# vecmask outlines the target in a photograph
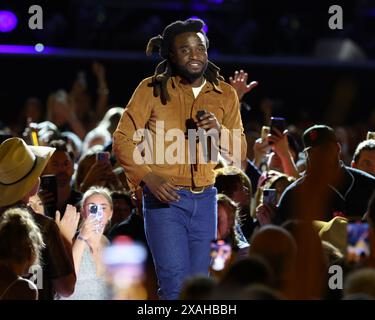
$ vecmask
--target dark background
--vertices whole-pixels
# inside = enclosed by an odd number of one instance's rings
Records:
[[[78,71],[83,70],[87,72],[90,89],[95,96],[95,81],[90,69],[93,59],[105,64],[110,92],[110,104],[124,106],[141,79],[152,74],[158,57],[147,58],[144,52],[148,39],[162,32],[165,26],[175,20],[198,16],[206,22],[210,41],[209,58],[220,66],[226,79],[235,71],[242,68],[248,72],[251,80],[259,80],[259,86],[245,98],[253,109],[247,116],[257,117],[260,101],[265,98],[276,100],[274,112],[287,117],[290,123],[305,119],[332,124],[352,124],[369,120],[373,110],[375,39],[375,1],[305,1],[187,0],[183,1],[119,0],[79,0],[51,1],[1,1],[0,10],[10,10],[16,13],[18,20],[18,27],[10,33],[0,33],[0,44],[34,45],[38,43],[57,48],[74,49],[65,53],[50,55],[38,54],[28,55],[0,54],[1,75],[0,79],[0,119],[6,123],[14,119],[28,96],[38,96],[44,101],[51,91],[61,88],[69,89]],[[45,20],[43,30],[29,30],[28,25],[28,9],[31,4],[41,4]],[[328,7],[334,4],[341,5],[344,13],[344,30],[332,30],[328,28]],[[344,60],[339,59],[344,41],[351,41],[353,53]],[[345,101],[345,114],[337,102],[337,96],[346,94],[351,97]],[[330,40],[331,44],[318,52],[317,47],[322,40]]]

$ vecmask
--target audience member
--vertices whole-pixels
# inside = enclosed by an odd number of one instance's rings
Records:
[[[338,215],[345,216],[351,218],[359,217],[360,220],[365,213],[367,203],[375,187],[375,178],[359,170],[346,167],[340,161],[340,146],[337,140],[333,129],[324,125],[317,125],[307,129],[304,133],[303,139],[307,156],[307,169],[305,175],[287,188],[284,192],[280,200],[275,218],[275,223],[281,223],[290,218],[327,221]]]
[[[354,155],[351,163],[351,167],[354,168],[361,170],[370,174],[375,177],[375,140],[366,140],[361,142],[357,147],[354,153]]]
[[[31,267],[39,264],[39,258],[44,245],[41,232],[31,216],[27,210],[18,208],[12,208],[5,211],[0,217],[0,300],[38,300],[38,291],[36,285],[31,281],[23,277],[30,272]]]
[[[9,208],[16,206],[20,206],[25,207],[29,201],[29,198],[37,193],[39,187],[40,181],[39,177],[46,166],[48,161],[54,152],[54,148],[29,146],[21,139],[16,137],[5,140],[0,146],[0,195],[0,215]],[[64,232],[60,233],[59,226],[52,220],[42,215],[36,213],[29,207],[30,213],[41,231],[45,247],[42,251],[43,288],[39,290],[39,299],[46,300],[52,300],[56,292],[61,296],[70,296],[74,290],[76,279],[73,264],[71,239],[65,235],[75,231],[78,221],[78,216],[74,210],[70,211],[59,223]]]
[[[73,254],[75,271],[77,275],[77,281],[74,293],[67,298],[62,297],[61,299],[72,300],[102,300],[108,298],[108,293],[106,287],[104,272],[105,268],[102,260],[103,250],[109,243],[108,239],[103,235],[104,229],[111,219],[113,211],[113,205],[109,190],[101,187],[92,187],[84,193],[82,200],[82,207],[81,211],[82,219],[82,223],[77,237],[75,238],[73,246]]]
[[[68,146],[64,140],[53,140],[48,145],[56,150],[49,160],[46,167],[43,172],[43,175],[49,175],[51,174],[56,176],[57,188],[57,199],[54,199],[54,195],[48,190],[39,193],[45,206],[49,205],[53,201],[54,207],[63,215],[68,204],[77,205],[82,198],[82,194],[78,191],[72,188],[72,178],[74,171],[74,156],[72,150]],[[54,212],[50,212],[49,215],[54,217]]]

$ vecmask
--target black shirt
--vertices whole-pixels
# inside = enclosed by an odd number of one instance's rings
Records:
[[[340,173],[342,177],[339,184],[334,186],[328,184],[324,186],[319,186],[323,193],[317,194],[316,189],[311,178],[307,175],[299,179],[289,186],[283,193],[280,199],[275,218],[273,223],[280,224],[289,219],[297,219],[302,216],[301,210],[308,210],[311,208],[320,208],[319,212],[312,212],[311,218],[314,219],[329,221],[336,215],[343,215],[350,219],[361,219],[365,213],[367,209],[368,202],[375,189],[375,178],[365,172],[342,165],[340,169]],[[323,194],[325,199],[321,198]],[[319,206],[315,206],[318,202]]]

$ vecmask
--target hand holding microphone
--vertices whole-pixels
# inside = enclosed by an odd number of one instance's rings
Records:
[[[215,129],[219,132],[221,130],[221,126],[216,117],[214,114],[203,109],[204,110],[198,110],[197,113],[196,117],[198,121],[197,123],[197,127],[203,129],[207,131],[211,129]]]

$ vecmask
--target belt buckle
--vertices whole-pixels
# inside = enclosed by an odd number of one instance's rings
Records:
[[[201,190],[197,191],[193,190],[193,188],[191,187],[189,187],[190,192],[192,192],[194,194],[199,194],[203,193],[203,192],[205,189],[205,187],[201,187]]]

